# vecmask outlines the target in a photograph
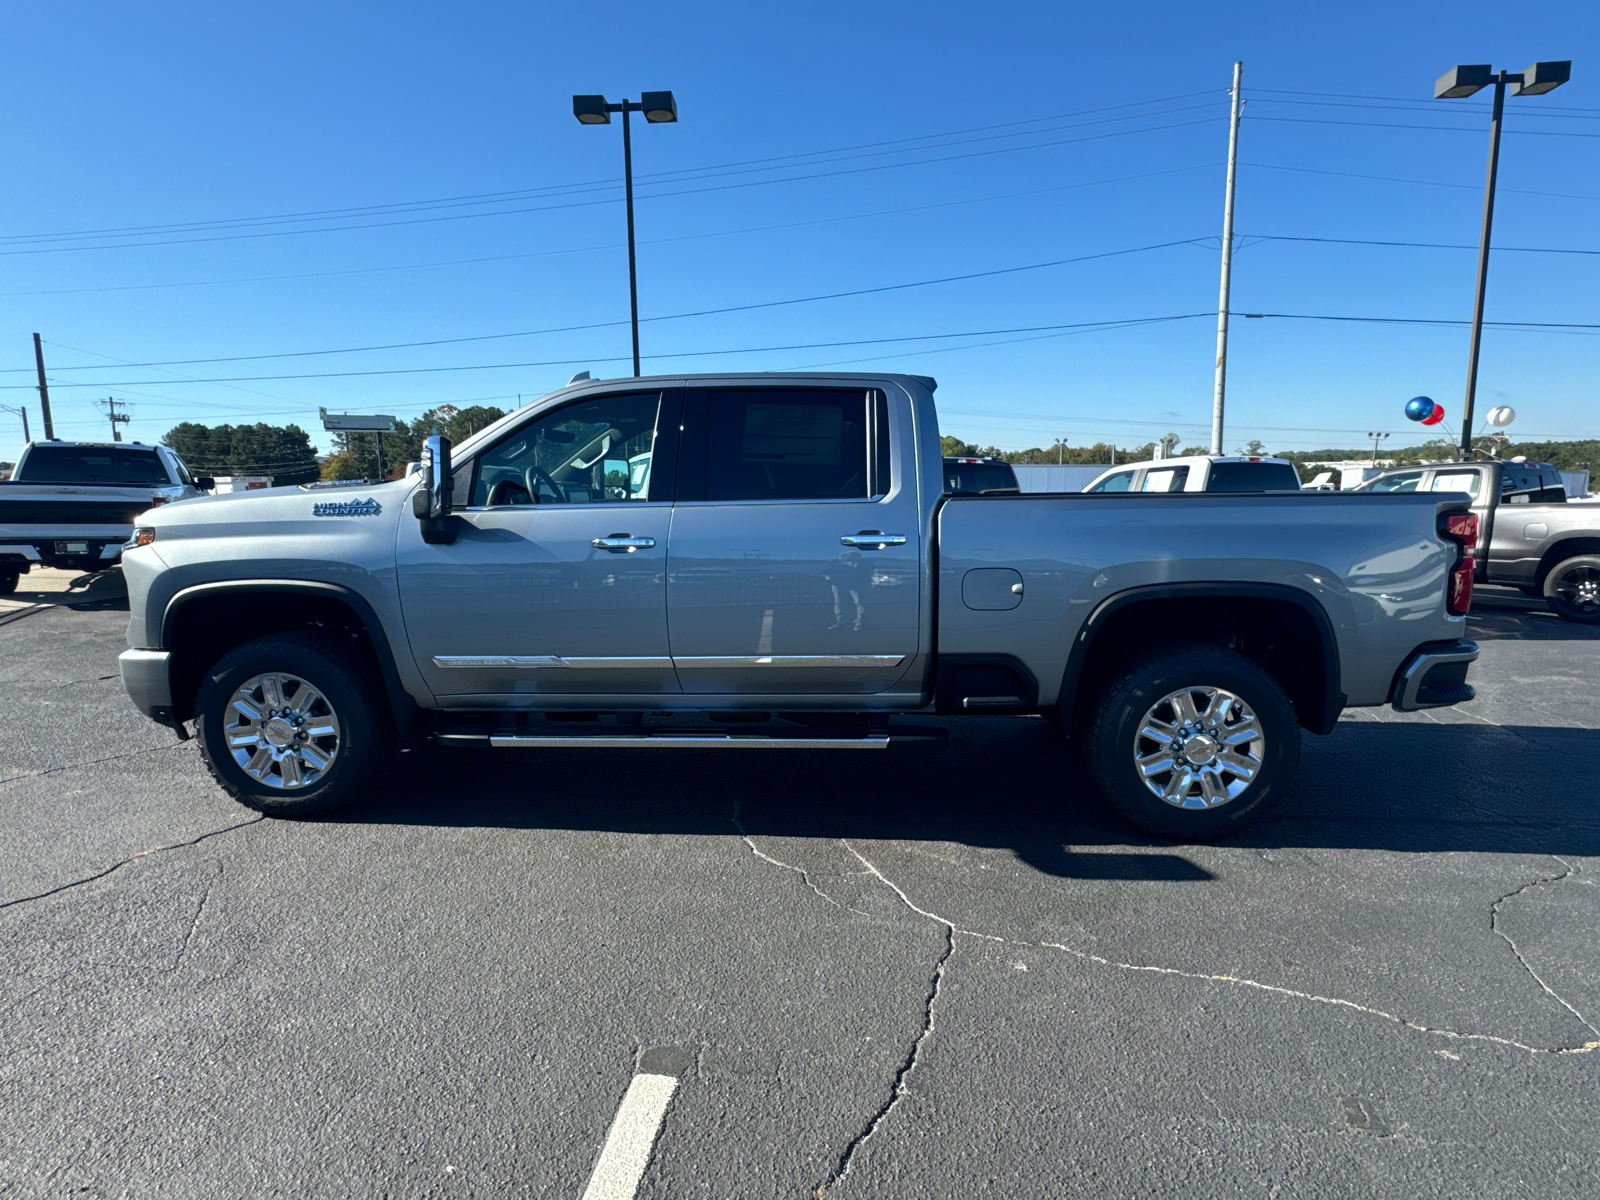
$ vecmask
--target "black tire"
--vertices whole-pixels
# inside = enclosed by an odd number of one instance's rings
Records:
[[[395,733],[380,677],[374,665],[351,640],[312,630],[269,635],[231,649],[203,676],[195,702],[201,754],[212,776],[229,795],[248,807],[275,817],[306,817],[330,813],[372,792],[394,759]],[[240,688],[270,674],[294,677],[279,686],[282,708],[264,708],[256,722],[235,712],[232,701]],[[254,748],[230,749],[228,722],[235,722],[234,737],[257,735]],[[251,773],[234,755],[264,753],[259,775]],[[251,697],[268,702],[273,693],[252,687]],[[330,728],[327,711],[332,710],[334,734],[315,736],[315,730]],[[288,744],[274,749],[274,739],[286,739]],[[320,772],[311,764],[325,762]],[[269,711],[284,715],[268,719]]]
[[[1566,560],[1554,566],[1545,578],[1543,593],[1547,606],[1564,620],[1587,624],[1600,624],[1600,555],[1580,555]]]
[[[1300,729],[1292,703],[1277,679],[1252,660],[1220,646],[1183,642],[1147,652],[1126,664],[1102,690],[1084,751],[1092,776],[1113,809],[1132,825],[1157,836],[1182,841],[1208,840],[1242,831],[1270,811],[1289,784],[1299,763]],[[1199,807],[1184,807],[1153,793],[1137,760],[1143,752],[1153,768],[1159,765],[1160,741],[1142,735],[1147,716],[1174,730],[1175,741],[1188,747],[1200,767],[1183,757],[1166,756],[1179,769],[1149,772],[1152,783]],[[1199,726],[1181,724],[1182,714],[1168,699],[1187,690],[1192,693],[1187,703],[1203,718],[1200,703],[1209,688],[1212,715],[1224,715],[1214,740],[1203,721]],[[1258,738],[1227,749],[1222,740],[1251,732],[1234,703],[1223,704],[1216,691],[1230,692],[1253,719]],[[1251,759],[1257,761],[1247,782],[1240,774]],[[1215,750],[1226,749],[1227,760]]]
[[[0,595],[8,595],[14,593],[20,580],[20,572],[14,568],[0,567]]]

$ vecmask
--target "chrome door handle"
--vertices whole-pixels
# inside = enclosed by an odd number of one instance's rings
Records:
[[[618,533],[592,539],[593,547],[610,551],[630,553],[641,548],[653,548],[656,543],[653,537],[637,537],[624,533]]]
[[[883,533],[879,531],[868,530],[851,535],[845,535],[840,538],[841,544],[848,547],[867,549],[881,549],[891,546],[904,545],[908,538],[904,535]]]

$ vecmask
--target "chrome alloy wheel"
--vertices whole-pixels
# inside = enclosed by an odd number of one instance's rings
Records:
[[[1553,593],[1567,607],[1586,616],[1600,612],[1600,569],[1587,565],[1578,565],[1568,569],[1554,582]]]
[[[1148,708],[1135,735],[1133,752],[1137,773],[1150,791],[1171,806],[1188,809],[1212,809],[1240,797],[1257,777],[1263,765],[1265,738],[1256,716],[1237,695],[1219,688],[1195,687],[1173,691]]]
[[[287,673],[266,673],[247,680],[232,695],[224,721],[224,732],[231,757],[249,776],[270,788],[295,789],[315,783],[323,777],[338,755],[341,739],[339,720],[327,698],[307,681]]]

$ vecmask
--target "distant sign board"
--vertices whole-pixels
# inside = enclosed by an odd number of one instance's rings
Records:
[[[396,419],[393,415],[370,414],[329,413],[325,408],[319,410],[325,430],[351,432],[390,432],[396,428]]]

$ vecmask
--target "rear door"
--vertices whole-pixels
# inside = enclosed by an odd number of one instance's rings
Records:
[[[672,658],[684,692],[698,694],[799,695],[871,694],[890,690],[909,670],[918,649],[922,542],[914,479],[893,477],[888,397],[876,388],[729,387],[687,391],[667,568],[667,612]]]

